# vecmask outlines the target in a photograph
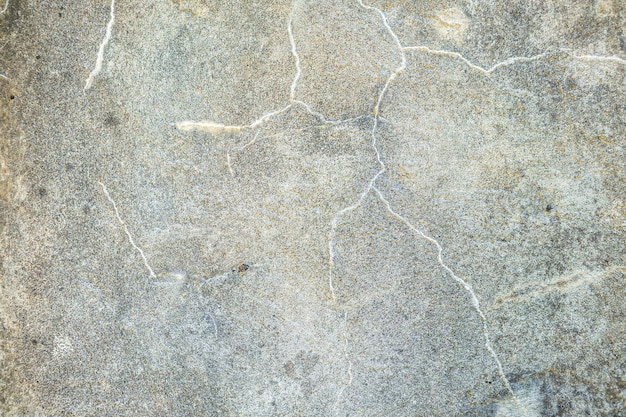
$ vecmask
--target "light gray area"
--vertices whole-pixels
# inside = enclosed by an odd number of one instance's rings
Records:
[[[2,268],[0,295],[0,416],[626,416],[626,4],[618,0],[533,1],[279,0],[9,1],[0,16],[0,220]]]

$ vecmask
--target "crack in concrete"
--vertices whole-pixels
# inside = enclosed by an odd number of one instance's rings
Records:
[[[503,61],[499,62],[488,68],[485,68],[472,62],[461,54],[457,52],[445,50],[438,50],[432,49],[426,46],[409,46],[400,48],[404,51],[418,51],[433,55],[450,57],[459,59],[469,67],[485,75],[489,75],[500,68],[513,65],[519,62],[530,62],[540,60],[549,57],[556,57],[564,54],[573,59],[587,62],[600,61],[613,62],[619,64],[626,65],[626,60],[615,56],[581,55],[576,55],[566,50],[549,52],[545,52],[528,57],[522,56],[510,57]]]
[[[385,14],[378,8],[364,4],[362,0],[356,2],[364,9],[376,13],[380,18],[389,35],[393,40],[400,55],[400,63],[389,75],[378,96],[372,112],[373,122],[370,145],[374,152],[379,169],[368,182],[357,200],[352,204],[337,211],[331,221],[328,243],[328,286],[331,299],[336,302],[336,292],[333,281],[333,274],[335,267],[335,243],[338,225],[342,217],[348,213],[362,206],[364,199],[373,191],[389,213],[420,237],[432,243],[437,249],[437,260],[440,266],[470,297],[472,306],[480,318],[482,326],[485,347],[497,366],[498,374],[507,391],[520,408],[525,408],[517,397],[504,371],[503,365],[493,347],[486,317],[475,291],[470,283],[456,274],[443,260],[443,248],[437,240],[423,232],[395,210],[376,185],[377,181],[387,170],[377,143],[377,134],[379,123],[382,119],[380,112],[382,103],[391,85],[407,68],[407,51],[418,51],[433,55],[450,57],[460,60],[470,68],[488,76],[500,68],[520,63],[537,61],[545,58],[567,54],[570,58],[586,62],[609,62],[626,65],[626,60],[615,56],[579,55],[564,51],[556,52],[546,52],[528,57],[520,56],[508,58],[487,68],[475,64],[458,52],[432,49],[426,46],[404,46],[390,24]],[[176,123],[175,127],[181,131],[202,131],[213,134],[225,132],[239,132],[258,128],[272,118],[287,112],[297,104],[304,108],[308,113],[317,117],[325,123],[339,124],[346,121],[328,119],[323,114],[316,111],[308,104],[295,98],[302,70],[301,63],[293,31],[293,17],[300,0],[295,0],[287,24],[287,31],[295,64],[295,74],[290,87],[289,103],[285,106],[264,115],[247,125],[226,125],[210,121],[184,121]],[[241,151],[257,142],[261,131],[257,131],[253,139],[241,146],[226,148],[226,162],[229,172],[234,176],[231,160],[231,152]],[[347,333],[344,333],[344,354],[349,363],[347,372],[348,382],[337,393],[337,406],[345,390],[353,382],[352,365],[349,360]],[[344,309],[344,327],[347,327],[347,311]]]
[[[345,359],[348,364],[346,373],[348,377],[348,381],[341,387],[337,394],[337,397],[334,406],[337,410],[336,414],[338,415],[340,411],[338,407],[341,401],[343,394],[348,387],[352,385],[353,380],[352,367],[352,363],[349,356],[349,344],[347,330],[347,311],[344,311],[344,331],[343,335],[344,341],[344,347],[343,351]]]
[[[401,55],[401,63],[389,77],[379,95],[375,106],[373,110],[374,120],[371,145],[375,152],[377,161],[381,168],[370,180],[365,190],[355,203],[341,210],[336,214],[331,222],[331,229],[328,247],[329,251],[329,286],[332,299],[336,299],[332,272],[334,268],[334,240],[336,236],[336,230],[339,219],[348,212],[360,207],[365,197],[373,190],[390,213],[417,234],[435,245],[438,252],[438,264],[470,295],[474,309],[478,314],[482,323],[485,347],[496,363],[499,376],[508,392],[520,408],[524,409],[524,405],[518,399],[505,373],[501,362],[492,345],[486,317],[480,306],[478,298],[470,283],[456,275],[443,261],[443,249],[437,240],[425,234],[393,209],[390,203],[375,185],[378,178],[385,172],[386,168],[377,145],[377,139],[376,135],[381,103],[393,80],[401,74],[406,67],[406,59],[405,50],[396,34],[390,26],[384,13],[378,8],[364,4],[362,0],[357,0],[360,6],[367,10],[374,10],[380,17],[385,27],[394,40]]]
[[[175,123],[175,127],[182,131],[187,131],[198,130],[213,133],[239,131],[247,129],[255,129],[263,124],[273,117],[277,116],[291,109],[295,103],[302,105],[308,110],[316,115],[322,115],[319,113],[313,112],[310,106],[303,102],[296,100],[296,94],[297,84],[300,78],[302,70],[301,71],[300,59],[293,33],[293,16],[300,0],[295,0],[292,6],[287,23],[287,31],[292,53],[295,63],[295,74],[290,87],[290,92],[289,103],[282,108],[266,114],[249,124],[245,125],[225,125],[211,121],[184,121]]]
[[[145,266],[148,270],[151,278],[155,278],[157,277],[152,268],[149,264],[144,252],[138,245],[136,245],[126,222],[122,218],[117,207],[116,203],[110,195],[106,187],[102,182],[97,182],[102,188],[105,195],[109,201],[112,205],[114,209],[115,214],[118,220],[122,225],[130,243],[139,253],[143,261]]]
[[[246,130],[252,130],[260,127],[269,120],[274,117],[285,113],[291,109],[296,105],[303,107],[308,113],[318,118],[325,124],[337,125],[359,119],[362,116],[346,119],[330,119],[323,114],[315,110],[306,102],[296,99],[296,93],[298,82],[302,72],[300,59],[293,31],[293,17],[300,0],[295,0],[292,7],[287,23],[287,31],[295,66],[295,74],[290,87],[289,103],[285,106],[279,109],[266,114],[249,124],[245,125],[226,125],[212,121],[192,121],[190,120],[174,123],[174,126],[181,131],[202,131],[213,134],[225,132],[240,132]],[[234,176],[231,160],[231,152],[237,152],[243,150],[257,141],[259,132],[255,136],[250,142],[238,147],[231,147],[226,150],[226,164],[231,175]]]
[[[96,60],[95,66],[89,75],[86,81],[84,89],[85,91],[91,88],[96,76],[101,72],[104,56],[104,51],[106,46],[109,42],[111,38],[115,17],[115,0],[112,0],[110,8],[110,19],[108,23],[107,23],[105,35],[99,47]]]
[[[575,290],[586,284],[590,285],[601,281],[614,272],[620,272],[626,275],[626,266],[622,265],[617,265],[600,270],[590,271],[584,270],[580,271],[576,271],[564,277],[560,277],[552,281],[525,285],[514,289],[507,294],[497,297],[493,303],[487,309],[487,311],[496,310],[506,304],[514,302],[523,302],[536,297],[554,292],[567,292]]]

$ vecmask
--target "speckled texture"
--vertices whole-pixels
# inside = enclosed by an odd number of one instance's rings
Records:
[[[618,0],[521,2],[517,1],[252,1],[183,0],[47,2],[9,0],[0,17],[0,216],[2,269],[0,293],[0,415],[13,417],[58,416],[626,416],[626,105],[626,6]]]

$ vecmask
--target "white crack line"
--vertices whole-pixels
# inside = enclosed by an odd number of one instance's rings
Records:
[[[0,74],[0,78],[7,80],[9,80],[9,77],[1,73]],[[4,13],[5,12],[7,7],[8,7],[8,0],[7,1],[5,5],[5,9],[1,12],[0,11],[0,15]],[[5,44],[1,46],[3,47],[0,47],[0,51],[3,50],[5,46],[10,42],[8,41],[4,43]]]
[[[5,4],[2,10],[0,10],[0,14],[4,14],[7,10],[9,5],[9,0],[5,0]]]
[[[585,285],[591,286],[600,282],[612,273],[617,271],[626,274],[626,266],[622,265],[616,265],[599,270],[581,270],[575,271],[565,276],[560,276],[550,281],[544,282],[536,282],[517,287],[508,293],[497,297],[493,302],[485,311],[490,311],[495,310],[508,303],[518,303],[527,302],[534,298],[544,296],[553,292],[567,293],[576,290]]]
[[[571,55],[572,58],[583,61],[588,62],[598,61],[603,62],[611,62],[623,65],[626,65],[626,60],[615,55],[611,56],[587,55]]]
[[[375,153],[377,162],[380,166],[379,170],[370,180],[362,193],[356,202],[349,206],[344,208],[337,212],[331,221],[331,230],[329,236],[328,250],[329,258],[329,272],[328,283],[332,299],[336,301],[336,295],[333,283],[333,276],[335,252],[334,250],[336,233],[339,219],[347,213],[360,207],[364,199],[369,193],[380,175],[386,171],[386,167],[383,161],[377,145],[377,139],[376,132],[379,120],[379,111],[381,103],[391,83],[397,76],[403,72],[406,67],[406,57],[401,44],[398,38],[390,27],[384,14],[379,9],[369,6],[364,5],[361,0],[357,0],[362,7],[368,10],[374,10],[380,15],[383,22],[388,31],[392,36],[401,54],[401,63],[392,73],[388,78],[378,97],[373,111],[374,115],[374,123],[371,132],[371,146]]]
[[[435,50],[425,46],[410,46],[400,48],[404,51],[408,51],[412,50],[424,52],[432,55],[445,56],[459,59],[469,67],[486,75],[490,74],[499,68],[505,66],[512,65],[518,62],[529,62],[544,58],[544,57],[556,55],[555,53],[548,53],[548,52],[528,57],[512,57],[498,63],[487,69],[473,63],[459,53],[445,50]]]
[[[91,88],[95,78],[101,71],[104,57],[104,51],[106,46],[109,42],[111,38],[115,17],[115,13],[114,8],[115,4],[115,0],[112,0],[110,8],[110,19],[106,27],[105,35],[99,47],[95,67],[89,75],[86,81],[84,89],[85,91]]]
[[[288,21],[287,28],[288,36],[290,43],[291,47],[291,51],[295,61],[296,72],[294,78],[290,87],[290,103],[294,103],[296,95],[297,84],[301,75],[301,69],[300,58],[293,33],[293,15],[300,0],[295,0],[292,7]]]
[[[504,372],[503,366],[491,344],[491,339],[487,323],[487,318],[482,310],[478,299],[472,285],[454,273],[451,268],[446,265],[443,260],[443,249],[437,240],[427,235],[394,210],[389,202],[375,186],[373,188],[376,193],[385,206],[387,211],[403,223],[410,229],[422,238],[427,240],[435,245],[438,253],[437,258],[439,264],[457,283],[461,285],[471,298],[473,307],[480,317],[482,323],[485,346],[497,365],[499,376],[503,382],[507,390],[516,401],[523,407],[523,405],[517,398]]]
[[[401,63],[389,77],[380,93],[373,111],[375,117],[372,132],[372,138],[371,145],[376,154],[376,158],[381,167],[379,171],[372,177],[364,191],[355,203],[337,212],[331,222],[331,229],[329,243],[329,286],[332,298],[336,299],[332,274],[334,267],[334,241],[336,234],[337,223],[344,214],[361,206],[364,199],[371,190],[375,191],[379,199],[390,213],[417,234],[435,245],[438,252],[438,263],[471,297],[472,305],[479,316],[482,323],[485,347],[496,363],[499,376],[508,392],[520,407],[525,409],[513,390],[505,373],[501,362],[492,346],[486,317],[482,310],[478,299],[470,283],[457,276],[443,261],[443,249],[439,242],[422,232],[394,210],[389,202],[378,189],[375,185],[378,178],[387,170],[377,146],[376,134],[381,103],[392,81],[406,69],[406,60],[405,49],[397,36],[390,26],[386,17],[382,11],[376,7],[365,5],[361,0],[357,0],[360,6],[368,10],[372,10],[379,14],[385,27],[394,40],[402,57]]]
[[[203,131],[209,133],[232,132],[238,132],[247,129],[253,129],[259,127],[268,120],[289,110],[296,103],[300,104],[313,113],[311,109],[307,104],[295,99],[297,86],[301,73],[300,57],[298,53],[293,31],[293,15],[300,0],[295,0],[287,22],[287,31],[293,57],[294,57],[296,70],[290,88],[290,94],[289,103],[281,109],[273,111],[262,116],[258,119],[247,125],[226,125],[210,121],[184,121],[173,124],[179,131]]]
[[[349,347],[348,343],[347,324],[347,311],[344,311],[344,331],[343,335],[344,341],[344,347],[343,351],[345,359],[348,364],[347,371],[348,381],[340,389],[337,394],[334,408],[337,409],[337,416],[340,411],[338,407],[344,392],[348,387],[352,385],[353,380],[352,367],[352,363],[350,359],[348,351]]]
[[[300,56],[299,55],[293,31],[293,18],[300,0],[295,0],[287,22],[287,31],[295,66],[295,73],[290,88],[289,103],[284,107],[266,114],[249,124],[245,125],[227,125],[211,121],[192,121],[190,120],[178,122],[173,124],[179,131],[187,132],[192,131],[201,131],[212,134],[234,132],[241,132],[247,130],[253,130],[260,127],[266,122],[272,118],[288,111],[296,105],[303,107],[308,113],[320,119],[324,124],[337,125],[359,119],[362,116],[346,119],[330,119],[320,112],[316,111],[306,102],[296,99],[297,86],[302,73]],[[257,132],[253,139],[242,146],[232,147],[226,149],[226,165],[230,173],[233,178],[235,174],[232,166],[231,153],[241,151],[253,144],[258,140],[260,131]]]
[[[151,278],[155,278],[157,277],[152,268],[149,264],[147,259],[143,251],[140,247],[136,245],[127,225],[125,221],[122,219],[116,204],[112,197],[110,195],[106,187],[102,182],[98,182],[102,188],[105,195],[109,201],[112,205],[114,209],[115,214],[118,220],[122,225],[130,243],[139,253],[143,261],[145,266],[149,272]]]
[[[386,29],[393,39],[401,53],[401,64],[390,76],[387,80],[375,106],[373,113],[375,117],[379,117],[380,104],[389,86],[405,69],[407,61],[405,51],[420,51],[432,55],[445,56],[459,59],[469,67],[485,75],[489,75],[501,67],[509,66],[521,62],[530,62],[540,60],[547,57],[566,54],[573,59],[585,62],[591,62],[595,61],[616,63],[626,65],[626,60],[616,56],[580,55],[576,55],[568,51],[546,52],[528,57],[521,56],[517,57],[511,57],[488,68],[484,68],[472,62],[459,53],[453,51],[432,49],[426,46],[402,46],[398,37],[391,28],[385,15],[381,10],[375,7],[366,5],[360,0],[356,0],[362,8],[376,12],[381,18]],[[330,119],[321,113],[316,111],[308,104],[296,98],[297,84],[301,75],[301,64],[294,37],[292,26],[293,14],[299,1],[295,0],[289,19],[287,29],[291,46],[291,51],[295,61],[296,72],[290,88],[290,95],[289,104],[282,108],[264,115],[248,125],[226,125],[210,121],[183,121],[174,124],[177,129],[183,131],[204,131],[208,133],[231,132],[237,132],[246,129],[255,129],[273,117],[282,114],[292,108],[294,104],[298,104],[305,108],[309,113],[319,118],[324,122],[335,124],[343,121]]]
[[[581,55],[576,55],[566,50],[561,51],[547,52],[527,57],[522,56],[516,57],[511,57],[501,62],[495,64],[489,68],[485,68],[475,64],[466,58],[461,53],[445,50],[438,50],[432,49],[426,46],[410,46],[406,47],[401,47],[401,51],[420,51],[432,55],[445,56],[458,59],[465,63],[469,67],[485,75],[489,75],[501,67],[510,66],[520,62],[530,62],[539,60],[553,56],[566,55],[573,59],[585,62],[591,62],[595,61],[606,62],[611,62],[623,65],[626,65],[626,60],[615,56]]]

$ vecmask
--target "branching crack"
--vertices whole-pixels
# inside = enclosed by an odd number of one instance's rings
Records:
[[[293,32],[293,17],[298,4],[300,0],[295,0],[287,22],[287,31],[293,57],[295,64],[295,74],[290,87],[289,103],[282,108],[266,114],[249,124],[245,125],[225,125],[210,121],[201,121],[197,122],[191,121],[184,121],[176,123],[175,127],[182,131],[190,131],[194,130],[203,131],[210,133],[229,132],[234,132],[249,129],[254,129],[259,127],[272,118],[288,111],[296,104],[303,106],[307,111],[325,121],[330,121],[320,113],[314,111],[308,104],[296,99],[296,95],[297,85],[302,72],[299,55]]]
[[[336,213],[331,222],[331,229],[329,238],[328,251],[329,276],[328,283],[332,299],[336,300],[336,293],[333,283],[333,278],[336,230],[341,217],[361,206],[366,196],[373,190],[389,212],[420,237],[434,244],[438,253],[438,262],[451,278],[455,281],[467,292],[471,299],[473,308],[479,316],[482,324],[485,347],[496,363],[499,376],[508,392],[520,407],[525,408],[515,394],[505,373],[502,364],[493,348],[485,314],[481,309],[479,300],[470,283],[461,278],[456,274],[443,262],[443,249],[437,240],[425,234],[393,209],[390,203],[376,186],[376,181],[387,170],[377,145],[377,132],[380,109],[381,104],[391,84],[406,68],[406,58],[405,51],[409,49],[417,49],[419,47],[409,48],[403,47],[399,39],[390,26],[385,14],[378,8],[364,4],[362,0],[357,0],[360,6],[367,10],[375,11],[380,17],[389,34],[394,40],[401,55],[401,62],[388,78],[378,97],[373,111],[374,117],[371,144],[380,167],[379,171],[371,178],[363,192],[355,203],[342,209]],[[487,74],[498,67],[497,65],[487,71],[471,63],[459,54],[448,52],[444,54],[459,58],[474,68],[478,69]],[[427,52],[443,54],[445,51],[433,51],[427,48],[419,48]],[[521,61],[522,58],[507,60],[511,63]],[[506,65],[502,62],[499,66]]]
[[[271,119],[285,113],[291,109],[296,105],[303,107],[308,113],[319,119],[325,124],[330,124],[335,125],[345,123],[359,118],[359,117],[347,119],[332,119],[328,118],[323,114],[315,110],[306,102],[296,99],[297,86],[302,72],[300,58],[294,36],[293,31],[293,17],[300,0],[295,0],[287,22],[287,31],[295,66],[295,73],[290,88],[289,103],[283,107],[266,114],[249,124],[245,125],[226,125],[212,121],[183,121],[173,124],[179,131],[201,131],[213,134],[231,132],[241,132],[247,130],[253,130],[258,128]],[[231,160],[231,153],[241,151],[256,142],[259,136],[260,131],[257,131],[253,139],[242,146],[231,147],[226,150],[226,163],[230,174],[234,176]]]
[[[471,299],[471,305],[478,315],[482,326],[485,347],[497,366],[497,372],[504,386],[521,409],[525,408],[516,395],[505,373],[501,362],[493,347],[486,317],[471,283],[460,277],[444,262],[442,246],[437,240],[421,231],[405,217],[398,213],[376,185],[377,180],[385,173],[387,169],[377,143],[378,123],[383,120],[380,114],[382,103],[391,85],[407,68],[407,51],[418,51],[433,55],[442,56],[458,59],[470,68],[486,76],[490,75],[501,68],[521,63],[536,61],[565,54],[573,59],[585,62],[609,62],[622,65],[626,64],[626,60],[615,56],[577,55],[569,51],[547,52],[527,57],[511,57],[488,68],[475,64],[458,52],[432,49],[426,46],[404,46],[390,25],[386,15],[378,8],[364,4],[363,0],[356,0],[360,7],[377,14],[393,41],[400,56],[400,63],[389,75],[378,95],[375,105],[372,110],[373,122],[370,145],[375,155],[379,168],[366,184],[356,201],[336,212],[331,221],[328,243],[328,286],[331,299],[336,302],[337,296],[333,280],[336,253],[335,249],[338,224],[344,216],[362,206],[365,199],[372,191],[390,214],[419,237],[432,243],[437,248],[437,261],[446,274],[462,288]],[[327,123],[341,123],[345,121],[331,120],[313,109],[309,104],[297,99],[298,84],[302,71],[301,63],[293,31],[293,18],[300,0],[295,0],[287,22],[287,31],[295,66],[295,74],[290,86],[289,101],[284,107],[266,114],[249,124],[235,125],[228,125],[210,121],[182,121],[174,124],[179,131],[202,131],[212,134],[231,132],[240,132],[259,128],[269,120],[290,110],[296,105],[303,107],[307,112]],[[347,330],[344,334],[344,355],[349,364],[347,369],[348,381],[338,392],[336,407],[344,391],[353,382],[352,365],[349,360]],[[241,151],[255,143],[259,138],[260,128],[251,140],[243,145],[226,149],[226,161],[230,174],[234,175],[231,160],[231,153]],[[347,326],[347,312],[344,311],[344,327]],[[118,215],[118,219],[123,223],[132,244],[132,240],[127,228]],[[133,242],[133,246],[143,254]]]

